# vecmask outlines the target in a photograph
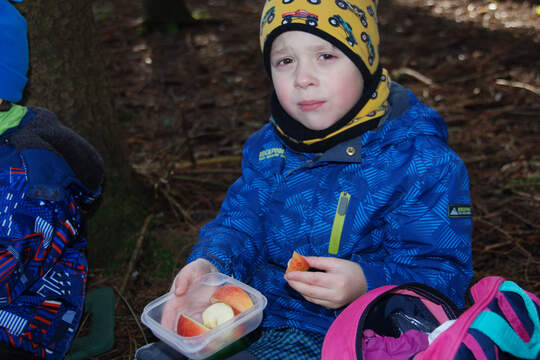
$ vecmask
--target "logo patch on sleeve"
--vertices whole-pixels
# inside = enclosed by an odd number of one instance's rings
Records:
[[[472,207],[471,205],[463,204],[449,204],[448,209],[448,216],[451,218],[471,218],[473,214],[472,213]]]

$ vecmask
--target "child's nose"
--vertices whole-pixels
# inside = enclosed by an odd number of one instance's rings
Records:
[[[319,83],[313,68],[307,64],[298,64],[295,75],[295,87],[301,88],[305,88],[311,86],[315,86]]]

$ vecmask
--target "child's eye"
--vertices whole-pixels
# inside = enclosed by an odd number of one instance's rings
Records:
[[[326,53],[324,54],[323,54],[319,57],[323,60],[330,60],[336,57],[332,54]]]
[[[278,65],[276,66],[281,66],[289,64],[290,64],[294,61],[290,58],[285,58],[278,60],[276,64]]]

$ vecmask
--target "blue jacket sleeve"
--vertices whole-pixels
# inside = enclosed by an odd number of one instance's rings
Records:
[[[242,175],[229,189],[217,217],[201,229],[198,242],[194,247],[188,261],[188,263],[198,258],[206,259],[216,266],[220,272],[230,275],[242,281],[247,281],[251,270],[263,262],[264,256],[263,239],[264,225],[262,221],[272,186],[270,182],[253,163],[257,159],[250,147],[250,140],[243,149],[242,166]]]
[[[396,176],[401,178],[403,191],[393,209],[386,214],[382,230],[383,244],[386,255],[384,259],[368,262],[359,254],[354,256],[362,267],[367,281],[368,290],[387,284],[399,284],[412,281],[422,282],[438,289],[447,295],[461,308],[464,304],[464,295],[472,276],[471,240],[472,236],[472,216],[467,169],[457,155],[451,151],[446,151],[435,156],[425,153],[414,160],[406,173]],[[411,168],[420,173],[410,176]],[[453,209],[459,212],[453,216],[449,213]]]

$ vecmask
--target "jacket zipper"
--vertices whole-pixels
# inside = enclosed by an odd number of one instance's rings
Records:
[[[331,232],[329,244],[328,253],[334,255],[338,254],[339,250],[340,242],[345,219],[351,195],[346,192],[341,192],[338,202],[334,219]]]

